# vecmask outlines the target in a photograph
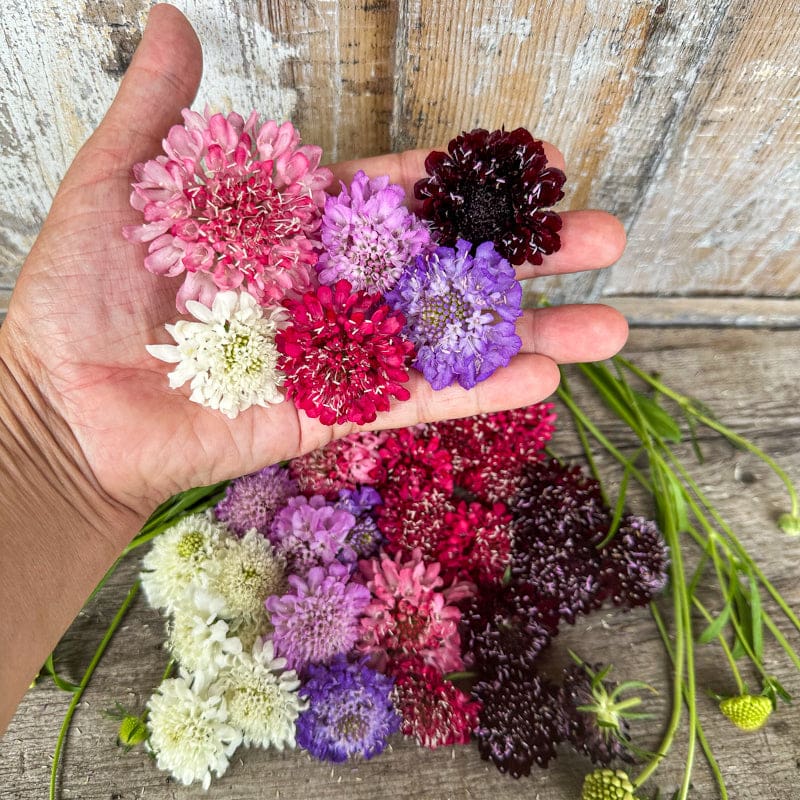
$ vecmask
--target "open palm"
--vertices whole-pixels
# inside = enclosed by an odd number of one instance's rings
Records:
[[[346,426],[328,428],[298,412],[290,401],[266,409],[252,408],[233,420],[187,400],[187,394],[168,390],[165,365],[146,354],[145,344],[167,341],[163,326],[177,318],[174,303],[179,280],[153,276],[142,267],[145,249],[122,239],[122,226],[141,221],[129,203],[132,164],[155,156],[170,125],[180,121],[180,109],[191,104],[203,70],[200,46],[187,20],[171,6],[155,6],[141,44],[106,119],[76,157],[59,190],[50,214],[17,282],[3,336],[19,371],[23,369],[67,428],[100,485],[114,499],[143,514],[169,494],[188,487],[232,477],[309,450],[353,429]],[[628,328],[617,312],[602,306],[572,306],[526,313],[517,325],[524,347],[511,364],[469,392],[453,387],[436,393],[414,372],[409,385],[413,399],[380,416],[371,427],[391,427],[527,404],[545,398],[558,384],[557,362],[594,360],[607,357],[621,348]],[[625,240],[620,224],[608,214],[587,211],[564,214],[563,246],[536,274],[607,266],[619,257]],[[422,150],[332,166],[335,176],[347,180],[360,168],[372,176],[386,174],[409,190],[422,173]],[[549,160],[563,168],[561,154],[549,147]],[[533,266],[518,269],[520,278],[534,275]]]

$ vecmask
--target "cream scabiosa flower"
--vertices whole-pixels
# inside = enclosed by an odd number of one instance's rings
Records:
[[[244,745],[266,748],[272,746],[282,751],[285,747],[295,748],[295,723],[298,716],[307,706],[307,702],[298,696],[299,681],[295,671],[286,669],[286,659],[275,657],[273,642],[269,639],[261,639],[255,643],[251,653],[243,653],[233,661],[230,668],[221,673],[217,688],[222,692],[227,704],[230,723],[242,732]]]
[[[185,786],[199,780],[205,790],[209,788],[212,770],[218,778],[226,771],[230,757],[241,742],[241,733],[228,723],[228,710],[222,694],[213,688],[205,691],[190,683],[185,676],[164,680],[148,702],[149,748],[156,757],[158,768],[169,772]]]
[[[282,308],[263,309],[250,294],[224,290],[216,295],[210,308],[198,301],[187,301],[186,308],[197,321],[181,320],[165,327],[175,341],[176,345],[148,345],[147,350],[155,358],[178,365],[169,375],[170,388],[178,388],[188,381],[192,391],[190,397],[192,401],[221,411],[231,419],[252,405],[266,406],[282,402],[284,398],[280,390],[285,376],[276,367],[278,354],[275,345],[275,334],[283,327],[287,314]]]
[[[155,539],[148,553],[143,559],[142,586],[151,606],[172,612],[191,584],[199,581],[221,546],[223,538],[227,536],[225,527],[212,521],[208,514],[201,513],[186,516]]]

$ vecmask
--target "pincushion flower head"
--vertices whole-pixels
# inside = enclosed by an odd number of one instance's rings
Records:
[[[522,290],[509,263],[498,254],[491,242],[480,244],[471,256],[472,244],[460,238],[453,248],[439,246],[432,253],[419,257],[404,271],[394,288],[386,294],[386,300],[406,317],[406,332],[416,347],[417,353],[414,366],[421,371],[434,389],[442,389],[456,382],[468,390],[492,374],[498,367],[505,366],[521,347],[521,339],[516,335],[514,322],[521,314]]]
[[[339,655],[327,666],[313,665],[308,668],[307,679],[301,690],[301,695],[308,700],[308,708],[297,721],[297,742],[314,757],[337,763],[358,756],[368,759],[380,753],[386,748],[388,737],[399,729],[400,720],[389,697],[393,684],[392,679],[371,669],[362,661],[350,663],[345,656]]]
[[[528,261],[540,265],[543,254],[551,254],[560,248],[559,231],[563,223],[556,212],[541,210],[558,202],[563,196],[564,173],[559,169],[548,166],[542,142],[534,139],[526,129],[518,128],[512,131],[476,129],[455,138],[448,144],[448,152],[434,151],[426,157],[425,166],[428,176],[415,183],[415,196],[423,202],[421,217],[430,221],[441,244],[452,246],[460,239],[468,240],[476,246],[488,241],[493,242],[501,255],[515,265]]]
[[[357,171],[348,190],[344,183],[339,197],[330,197],[326,200],[320,235],[324,246],[317,265],[320,282],[330,285],[341,279],[349,280],[355,290],[384,293],[393,287],[404,267],[429,245],[430,235],[428,227],[404,206],[405,192],[401,186],[389,183],[388,175],[371,179],[362,171]]]
[[[187,301],[187,309],[197,321],[181,320],[165,327],[175,341],[175,345],[147,345],[148,352],[160,360],[178,365],[169,375],[169,387],[177,388],[190,381],[192,401],[220,411],[231,418],[254,405],[266,406],[283,402],[281,387],[284,377],[277,367],[278,355],[275,345],[275,336],[285,319],[285,311],[279,308],[266,311],[248,294],[228,291],[216,294],[210,307],[193,300]]]
[[[402,384],[408,381],[407,362],[414,345],[401,335],[405,322],[403,315],[382,302],[379,295],[353,291],[348,281],[340,280],[333,287],[321,286],[297,300],[287,299],[285,303],[291,318],[289,326],[279,332],[276,341],[280,356],[277,367],[286,374],[285,385],[287,397],[308,415],[327,425],[349,422],[359,424],[375,421],[378,411],[389,411],[391,397],[406,401],[411,395]]]
[[[123,234],[132,241],[150,243],[145,268],[156,274],[172,277],[187,273],[176,302],[182,312],[188,299],[209,303],[217,291],[241,288],[263,305],[277,302],[290,290],[301,292],[315,284],[316,239],[330,171],[319,167],[321,147],[300,145],[300,136],[289,121],[279,125],[272,119],[261,124],[255,111],[246,121],[238,114],[202,114],[183,109],[184,124],[172,126],[163,144],[166,155],[135,165],[131,205],[144,214],[144,225],[126,227]]]

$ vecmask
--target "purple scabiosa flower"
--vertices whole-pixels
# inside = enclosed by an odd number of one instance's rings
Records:
[[[357,519],[352,513],[326,501],[320,494],[307,498],[301,495],[291,499],[275,516],[269,536],[278,553],[287,559],[288,571],[303,576],[314,566],[325,566],[338,559],[343,563],[354,564],[358,556],[346,540]]]
[[[355,756],[361,756],[368,759],[382,752],[386,747],[388,737],[399,729],[400,718],[394,709],[390,697],[394,680],[371,669],[364,662],[348,663],[346,656],[339,655],[327,666],[309,666],[307,673],[307,679],[299,694],[309,702],[308,708],[297,719],[296,742],[317,759],[339,763]]]
[[[601,578],[604,594],[612,599],[614,604],[631,608],[646,605],[666,586],[668,580],[669,550],[655,522],[639,516],[627,515],[622,518],[620,526],[611,542],[602,551],[603,560]]]
[[[596,549],[610,528],[611,513],[604,503],[598,482],[583,474],[578,467],[569,468],[552,459],[551,461],[530,465],[521,477],[521,487],[510,504],[513,516],[511,573],[513,581],[527,582],[541,598],[549,598],[556,602],[560,616],[571,624],[577,615],[599,607],[604,599],[600,580],[602,553]]]
[[[324,247],[317,264],[320,282],[331,286],[341,279],[349,280],[355,291],[363,290],[383,294],[394,286],[405,266],[430,245],[429,228],[404,206],[405,192],[399,185],[389,184],[388,175],[371,179],[362,171],[357,171],[349,189],[343,184],[339,197],[327,197],[321,228],[321,236]]]
[[[235,479],[227,488],[225,497],[216,505],[215,512],[217,519],[226,523],[235,534],[242,536],[253,527],[263,535],[267,537],[275,514],[292,497],[298,493],[298,486],[288,469],[275,465]]]
[[[516,335],[514,322],[521,314],[522,290],[511,265],[497,253],[491,241],[478,245],[474,256],[470,255],[471,243],[459,239],[454,248],[439,247],[431,253],[417,258],[403,273],[394,288],[386,294],[386,301],[406,317],[405,333],[416,346],[417,354],[414,366],[421,371],[434,389],[442,389],[457,381],[466,390],[493,374],[498,367],[505,366],[521,347],[521,339]]]
[[[350,570],[345,566],[335,561],[326,568],[312,567],[305,579],[296,575],[288,577],[291,590],[282,596],[272,595],[265,602],[274,629],[273,638],[277,654],[287,659],[287,668],[299,671],[311,663],[326,663],[338,654],[347,652],[353,647],[360,634],[359,617],[370,602],[370,591],[362,584],[348,581]]]
[[[516,778],[529,774],[534,763],[545,768],[556,755],[556,745],[565,739],[567,722],[560,700],[558,689],[539,675],[528,669],[502,670],[494,680],[478,682],[473,689],[473,694],[482,704],[476,733],[480,755],[486,760],[491,759],[500,771]]]
[[[380,495],[373,487],[363,487],[355,490],[341,489],[336,506],[355,515],[356,522],[347,535],[346,544],[356,552],[359,558],[368,558],[376,554],[383,540],[376,521],[370,510],[383,502]]]

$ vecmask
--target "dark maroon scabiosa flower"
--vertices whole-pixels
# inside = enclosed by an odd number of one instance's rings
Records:
[[[615,693],[619,688],[615,682],[602,679],[608,671],[601,672],[598,667],[591,668],[582,663],[574,663],[565,668],[562,689],[564,708],[568,718],[567,739],[577,751],[589,757],[593,763],[606,766],[617,760],[630,762],[634,760],[626,746],[629,726],[623,715],[615,707]]]
[[[532,465],[523,473],[521,487],[510,505],[515,518],[513,529],[512,580],[529,582],[538,595],[556,601],[561,617],[571,624],[578,613],[587,613],[602,604],[603,596],[600,578],[602,555],[597,549],[610,527],[611,515],[604,503],[598,483],[582,473],[578,467],[569,468],[553,460]]]
[[[478,682],[473,689],[473,694],[482,704],[476,735],[480,754],[486,760],[491,759],[500,771],[516,778],[529,774],[534,763],[544,768],[556,755],[556,745],[565,739],[567,722],[557,688],[532,670],[516,668],[501,672],[493,680]]]
[[[399,659],[389,669],[395,680],[392,698],[395,706],[402,718],[400,729],[405,736],[414,737],[421,746],[433,749],[447,745],[468,743],[472,732],[477,725],[480,703],[459,689],[438,670],[415,657]]]
[[[541,461],[544,457],[544,447],[554,431],[555,414],[551,403],[538,403],[523,408],[477,415],[466,418],[433,423],[428,428],[440,437],[441,445],[451,451],[456,483],[487,502],[503,501],[516,493],[523,470],[532,462]]]
[[[464,652],[469,654],[469,664],[485,675],[494,675],[499,671],[511,668],[532,669],[538,656],[548,645],[558,629],[558,609],[552,600],[540,597],[531,585],[512,583],[504,586],[484,589],[465,606],[462,612],[461,634]]]
[[[408,379],[407,365],[414,345],[400,335],[406,319],[382,302],[380,296],[353,291],[347,280],[340,280],[333,287],[321,286],[297,300],[287,299],[284,304],[291,314],[290,324],[275,337],[279,353],[278,368],[286,373],[285,388],[288,397],[311,418],[318,418],[326,425],[349,422],[360,424],[375,421],[378,411],[389,411],[391,397],[406,401],[411,394],[403,385]]]
[[[542,264],[542,256],[560,249],[561,218],[554,212],[541,210],[558,202],[563,196],[562,188],[566,178],[560,169],[548,167],[542,142],[534,139],[526,129],[518,128],[512,131],[477,129],[457,137],[448,144],[448,152],[433,151],[424,164],[429,176],[417,182],[414,190],[416,198],[423,201],[421,216],[431,222],[441,244],[451,246],[459,239],[466,239],[476,246],[491,240],[501,255],[516,266],[527,260],[535,264]]]
[[[618,606],[633,607],[647,605],[666,585],[668,580],[669,550],[655,522],[639,516],[627,515],[622,518],[620,526],[611,542],[602,551],[602,568],[601,579],[604,594]]]

